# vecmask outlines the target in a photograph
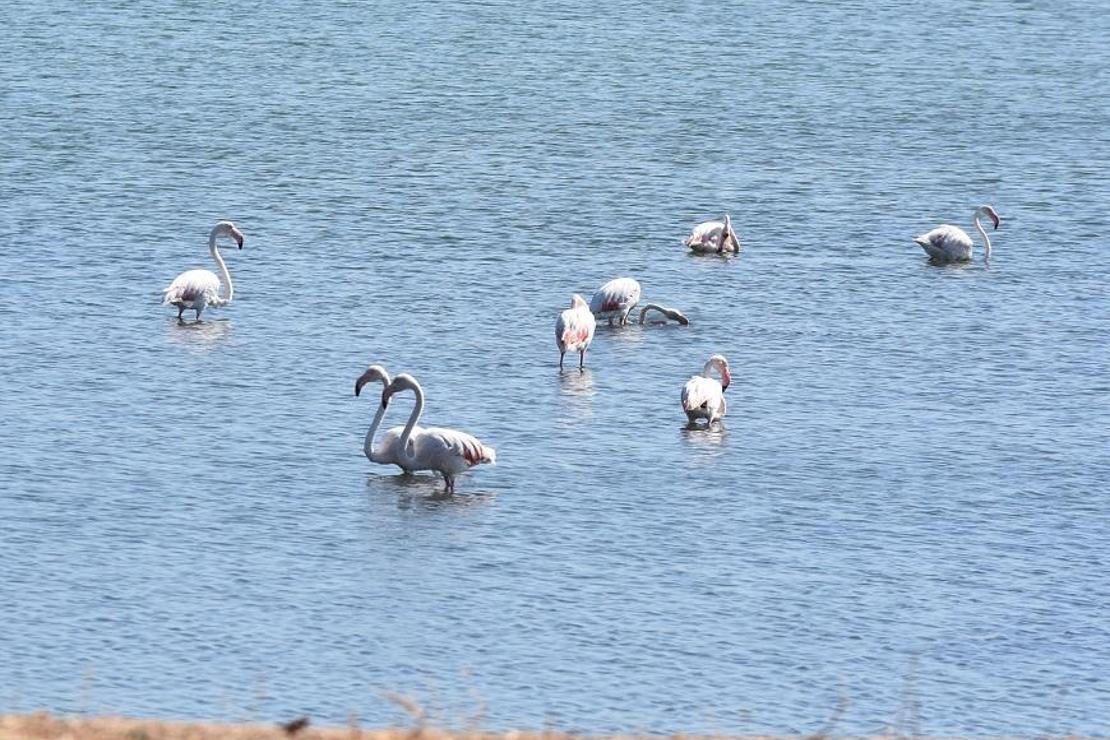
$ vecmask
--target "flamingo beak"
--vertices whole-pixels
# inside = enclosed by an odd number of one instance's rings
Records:
[[[1000,219],[998,215],[992,211],[988,214],[992,221],[994,225],[994,229],[997,230],[1000,224]]]
[[[232,231],[232,235],[236,242],[240,250],[243,248],[244,238],[241,232],[237,231]]]

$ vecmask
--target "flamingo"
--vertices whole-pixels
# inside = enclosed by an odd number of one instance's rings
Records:
[[[555,329],[556,342],[560,352],[560,359],[559,366],[562,371],[564,355],[568,351],[578,351],[580,355],[580,370],[584,369],[584,355],[594,336],[596,325],[596,321],[585,300],[579,294],[573,294],[571,301],[571,307],[561,313],[556,322]]]
[[[237,243],[240,250],[243,246],[244,236],[231,221],[219,221],[212,229],[209,236],[209,252],[219,267],[226,290],[226,296],[220,296],[221,282],[219,277],[209,270],[197,269],[184,272],[177,276],[165,290],[162,305],[174,305],[179,309],[178,320],[182,320],[183,311],[188,308],[196,312],[195,318],[199,320],[201,313],[207,306],[222,307],[232,301],[234,293],[230,274],[217,248],[217,238],[221,236],[231,236]]]
[[[404,469],[404,465],[400,461],[398,455],[398,441],[403,430],[402,426],[393,427],[386,432],[382,442],[377,448],[373,446],[374,437],[383,419],[388,405],[384,401],[379,404],[375,415],[365,438],[363,450],[365,455],[371,462],[388,465],[395,464]],[[372,365],[355,382],[355,396],[359,396],[362,389],[367,383],[377,381],[383,383],[383,391],[390,383],[390,376],[382,365]],[[419,434],[423,431],[420,427],[414,427],[414,433]]]
[[[411,375],[403,373],[396,376],[386,387],[382,395],[382,406],[387,406],[392,395],[404,390],[413,390],[416,400],[412,413],[400,436],[397,449],[397,463],[407,471],[426,470],[439,471],[444,477],[446,493],[454,493],[456,474],[482,463],[496,464],[496,451],[467,433],[447,428],[431,427],[416,431],[416,423],[424,409],[424,394],[420,385]]]
[[[616,278],[602,285],[592,296],[589,305],[589,309],[596,318],[608,318],[609,325],[613,324],[613,319],[617,318],[620,325],[626,325],[628,315],[639,301],[641,293],[641,286],[637,281],[631,278]]]
[[[696,253],[711,253],[722,254],[730,252],[739,254],[740,248],[740,242],[731,224],[730,216],[725,213],[723,221],[708,221],[701,223],[694,227],[690,235],[684,240],[684,244]]]
[[[921,246],[934,262],[970,261],[972,257],[973,241],[964,230],[956,226],[945,224],[913,239]],[[991,205],[981,205],[973,212],[973,224],[981,236],[984,244],[984,260],[989,261],[991,253],[991,243],[987,234],[980,223],[980,216],[984,215],[991,219],[996,230],[1000,223],[1000,217]]]
[[[644,325],[646,315],[649,311],[654,310],[664,315],[668,319],[677,321],[679,324],[684,326],[689,325],[689,321],[685,315],[678,310],[669,308],[652,303],[644,305],[640,313],[639,324]],[[655,323],[666,323],[665,319],[664,321]]]
[[[723,393],[730,386],[731,376],[727,359],[719,353],[711,356],[705,364],[700,375],[692,376],[684,385],[681,397],[683,409],[691,426],[698,418],[707,420],[707,426],[720,419],[725,415],[727,407]],[[712,369],[717,369],[721,377],[720,381],[710,376]]]

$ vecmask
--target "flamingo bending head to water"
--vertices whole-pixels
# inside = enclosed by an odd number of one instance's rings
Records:
[[[642,326],[645,322],[646,314],[652,310],[656,311],[664,315],[666,319],[673,320],[684,326],[689,325],[689,321],[685,315],[677,309],[673,309],[652,303],[648,303],[643,306],[640,312],[639,322]],[[654,323],[666,323],[665,319],[664,321]]]
[[[414,407],[397,443],[397,462],[407,471],[433,470],[443,474],[445,483],[445,493],[454,493],[456,475],[482,463],[496,464],[496,451],[471,435],[454,429],[431,427],[416,431],[416,423],[424,409],[424,393],[418,382],[410,375],[402,373],[396,376],[386,387],[382,395],[382,406],[387,406],[392,396],[403,390],[412,390],[417,398]]]
[[[616,278],[602,285],[592,296],[589,305],[589,309],[597,319],[607,319],[611,326],[615,317],[620,325],[625,325],[629,314],[639,301],[641,294],[641,286],[637,281],[631,278]]]
[[[217,248],[217,239],[221,236],[228,236],[234,239],[241,250],[245,237],[231,221],[219,221],[212,229],[209,236],[209,250],[221,273],[223,281],[222,287],[227,293],[221,293],[221,278],[209,270],[198,269],[186,271],[177,276],[168,287],[164,289],[162,305],[172,305],[178,308],[178,319],[182,320],[183,311],[187,309],[195,310],[195,317],[198,321],[202,311],[207,307],[223,307],[232,301],[234,293],[230,274]]]
[[[684,240],[684,244],[694,252],[702,254],[713,253],[717,254],[734,253],[740,253],[740,242],[732,227],[730,215],[725,214],[722,221],[706,221],[695,226],[689,236]]]
[[[725,415],[727,408],[723,393],[730,386],[731,378],[728,361],[723,355],[715,354],[707,360],[700,375],[692,376],[684,385],[681,397],[682,407],[691,425],[698,419],[707,419],[707,426],[719,420]],[[715,369],[720,374],[720,382],[709,374]]]
[[[555,329],[556,342],[560,352],[559,366],[562,371],[564,355],[568,351],[580,353],[580,370],[584,369],[584,355],[594,336],[596,325],[596,321],[584,299],[579,294],[573,294],[571,301],[571,308],[562,311],[556,322]]]
[[[972,240],[964,230],[954,225],[944,224],[926,233],[914,238],[915,243],[921,246],[933,261],[942,263],[972,260],[973,244]],[[980,216],[986,216],[993,222],[994,230],[1000,226],[1000,217],[991,205],[981,205],[973,212],[973,222],[984,243],[984,260],[989,261],[991,253],[991,241],[980,223]]]
[[[374,438],[382,422],[387,409],[387,404],[384,400],[377,404],[375,415],[365,437],[363,450],[365,455],[371,462],[388,465],[395,464],[404,469],[398,453],[398,441],[403,430],[403,426],[396,426],[387,430],[380,445],[374,446]],[[368,383],[380,381],[383,385],[383,389],[389,385],[391,380],[387,371],[380,365],[371,365],[355,382],[355,396],[359,396],[363,387]],[[418,434],[422,432],[421,428],[415,426],[413,433]]]

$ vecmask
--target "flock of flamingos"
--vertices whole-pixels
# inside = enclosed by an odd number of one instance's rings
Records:
[[[399,466],[406,472],[430,470],[444,475],[445,493],[454,493],[456,475],[481,463],[496,463],[496,450],[469,434],[454,429],[416,426],[424,407],[424,390],[410,374],[400,374],[392,379],[383,367],[376,365],[369,367],[355,382],[356,397],[367,383],[380,382],[383,386],[381,401],[364,441],[364,455],[374,463]],[[599,287],[588,303],[578,293],[572,296],[570,308],[561,312],[554,327],[561,371],[566,352],[579,353],[579,370],[583,370],[585,354],[593,339],[597,318],[626,325],[630,314],[640,301],[641,285],[633,278],[616,278]],[[219,221],[209,234],[209,251],[221,274],[199,269],[180,273],[164,291],[163,304],[177,307],[180,322],[185,310],[193,310],[198,321],[205,307],[223,307],[232,301],[234,293],[231,277],[216,244],[220,237],[231,237],[242,250],[244,239],[242,232],[230,221]],[[724,394],[731,382],[728,360],[717,353],[707,360],[700,374],[691,377],[682,388],[681,404],[691,426],[704,419],[707,427],[721,420],[727,409]],[[960,227],[944,224],[913,239],[935,263],[970,261],[974,242]],[[740,252],[740,243],[727,213],[723,220],[698,223],[683,243],[695,253],[723,255]],[[406,390],[414,392],[415,405],[406,424],[388,429],[377,447],[373,441],[393,395]],[[991,243],[979,220],[982,215],[990,219],[997,230],[1001,219],[991,205],[982,205],[973,212],[973,224],[983,240],[985,261],[990,259]],[[654,310],[683,325],[690,323],[680,311],[649,303],[641,309],[639,320],[642,325],[648,312]]]

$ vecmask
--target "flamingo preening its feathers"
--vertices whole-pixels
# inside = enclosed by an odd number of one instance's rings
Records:
[[[690,235],[684,240],[684,244],[694,252],[703,254],[710,253],[720,254],[731,253],[740,253],[740,242],[732,226],[730,216],[725,214],[723,221],[709,221],[701,223],[694,227]]]
[[[725,416],[727,407],[723,394],[730,384],[731,378],[728,361],[723,355],[715,354],[707,360],[700,375],[692,376],[684,385],[681,396],[682,406],[690,424],[694,424],[697,419],[705,419],[709,425]],[[720,381],[710,376],[710,372],[715,369],[719,372]]]
[[[226,293],[221,294],[221,278],[209,270],[197,269],[179,274],[168,287],[164,289],[163,305],[172,305],[178,308],[178,319],[181,320],[185,309],[195,310],[195,317],[198,321],[202,311],[207,307],[223,307],[232,301],[234,292],[230,274],[217,248],[217,239],[221,236],[229,236],[235,240],[239,248],[243,248],[244,236],[231,221],[220,221],[212,229],[209,236],[209,250],[221,273],[223,281],[222,286]]]
[[[602,285],[592,296],[589,305],[589,309],[597,319],[607,319],[611,326],[615,317],[620,325],[626,325],[628,315],[639,301],[641,293],[641,286],[637,281],[631,278],[616,278]]]
[[[580,370],[584,368],[584,355],[593,339],[597,322],[584,299],[579,294],[573,294],[571,301],[571,307],[561,313],[556,322],[555,329],[556,342],[560,352],[559,366],[562,370],[564,356],[567,351],[577,351],[580,355]]]
[[[945,224],[914,238],[915,243],[921,246],[933,261],[940,262],[967,261],[972,259],[973,241],[964,230],[956,226]],[[991,253],[991,241],[980,223],[980,215],[990,218],[996,230],[1000,224],[1000,217],[991,205],[981,205],[973,213],[974,226],[981,236],[984,244],[984,260],[989,261]]]
[[[418,382],[410,375],[402,373],[396,376],[384,389],[381,400],[382,408],[386,408],[392,396],[404,390],[412,390],[416,398],[415,405],[408,421],[402,431],[394,449],[395,460],[390,460],[409,472],[421,470],[433,470],[443,474],[445,482],[445,493],[454,493],[456,475],[470,468],[483,463],[496,464],[496,451],[471,435],[454,429],[433,427],[419,429],[416,424],[424,409],[424,393]]]

